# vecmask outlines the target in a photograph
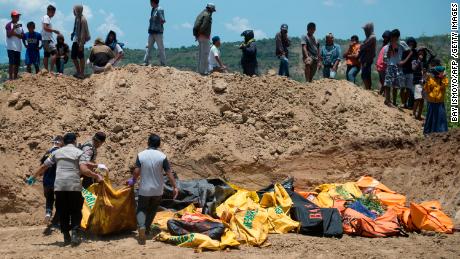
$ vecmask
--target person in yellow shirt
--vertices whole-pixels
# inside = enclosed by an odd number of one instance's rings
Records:
[[[424,134],[426,135],[431,133],[444,132],[448,132],[447,117],[444,102],[446,90],[448,86],[449,82],[448,78],[445,74],[445,67],[442,66],[439,59],[434,59],[431,64],[431,68],[428,73],[424,87],[428,104],[428,110],[424,127]]]

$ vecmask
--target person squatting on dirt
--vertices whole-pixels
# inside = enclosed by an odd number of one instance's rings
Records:
[[[343,56],[346,60],[347,67],[346,74],[346,78],[347,80],[356,84],[356,77],[357,75],[360,71],[360,63],[358,58],[359,56],[360,45],[358,36],[357,35],[353,35],[350,40],[350,44],[348,49],[347,52],[345,52]]]
[[[146,235],[149,235],[151,230],[151,225],[155,217],[158,208],[161,203],[164,187],[164,174],[166,174],[173,188],[173,200],[178,196],[178,189],[168,160],[165,154],[158,150],[161,144],[161,138],[157,135],[153,134],[148,137],[148,148],[138,154],[135,164],[135,168],[133,173],[133,177],[127,181],[128,186],[133,186],[140,177],[139,187],[137,212],[136,214],[138,225],[138,240],[139,244],[144,245],[146,241]]]
[[[26,48],[25,63],[27,67],[27,72],[32,74],[32,65],[34,65],[35,71],[37,74],[40,70],[40,50],[42,47],[41,42],[42,44],[42,38],[41,34],[35,31],[35,23],[30,21],[27,25],[28,32],[25,33],[22,40],[25,47]]]
[[[385,50],[385,46],[390,42],[391,32],[387,30],[382,34],[382,37],[383,43],[376,62],[376,69],[379,75],[380,87],[379,94],[384,96],[385,92],[385,88],[384,83],[385,79],[386,67],[386,63],[385,63],[383,58]]]
[[[57,42],[56,46],[57,52],[56,65],[56,69],[57,73],[62,74],[64,73],[64,67],[68,62],[70,49],[69,46],[65,43],[65,39],[63,35],[59,34],[57,37]]]
[[[74,246],[81,244],[81,239],[79,231],[82,218],[82,214],[83,198],[81,193],[82,188],[80,176],[83,175],[94,178],[98,182],[103,181],[103,177],[93,172],[97,166],[82,159],[83,151],[76,147],[77,137],[75,133],[66,133],[63,138],[64,147],[54,151],[34,173],[27,180],[28,185],[33,185],[38,177],[42,175],[52,166],[56,164],[56,176],[54,186],[54,190],[56,197],[56,210],[58,211],[61,230],[64,237],[64,245],[72,244]],[[71,230],[72,235],[69,234]]]
[[[56,209],[56,212],[53,217],[53,210],[55,201],[55,197],[54,186],[56,175],[56,164],[47,169],[43,175],[43,188],[44,196],[46,201],[45,212],[45,222],[47,226],[44,232],[45,236],[51,234],[51,228],[59,228],[59,213]],[[63,136],[57,136],[52,141],[53,145],[44,155],[40,161],[42,166],[46,160],[51,157],[54,152],[63,146]]]
[[[254,32],[251,30],[246,30],[240,35],[245,38],[244,39],[244,43],[241,44],[239,48],[240,48],[242,52],[241,65],[243,70],[243,74],[246,75],[251,76],[258,75],[258,71],[257,50],[257,46],[254,37]]]
[[[365,31],[366,38],[363,42],[360,47],[360,51],[359,58],[361,65],[361,77],[364,83],[365,89],[370,90],[372,89],[372,77],[371,79],[373,61],[376,55],[376,37],[374,33],[374,23],[368,23],[363,26],[364,33]]]
[[[11,21],[7,23],[5,28],[6,32],[6,45],[9,61],[9,80],[14,80],[18,78],[18,73],[20,64],[22,45],[21,39],[23,38],[24,34],[22,27],[22,24],[18,23],[21,15],[18,11],[11,11]]]
[[[59,35],[61,33],[57,30],[54,30],[52,26],[51,20],[54,16],[56,12],[56,7],[50,4],[47,8],[47,13],[42,19],[42,31],[41,33],[43,42],[44,56],[43,62],[44,66],[44,70],[53,71],[56,61],[56,56],[57,52],[54,39],[53,34]],[[51,63],[48,67],[49,62],[49,58],[51,58]]]
[[[214,4],[208,3],[205,9],[197,16],[193,29],[193,34],[195,38],[199,44],[198,49],[199,47],[198,60],[198,72],[202,75],[207,75],[209,66],[208,62],[210,49],[210,38],[212,27],[212,13],[216,12],[216,8]]]
[[[316,29],[316,24],[311,22],[307,26],[307,34],[302,37],[301,41],[302,49],[303,61],[305,65],[305,74],[306,82],[312,82],[314,76],[315,76],[318,66],[318,62],[320,58],[319,55],[319,43],[314,36]]]
[[[341,60],[341,49],[340,45],[334,43],[334,37],[332,33],[329,33],[325,39],[326,43],[321,49],[320,54],[321,62],[323,66],[323,78],[329,78],[334,79],[337,73],[338,67]]]
[[[110,62],[114,65],[112,66],[117,66],[121,60],[124,56],[124,53],[123,48],[124,44],[118,42],[116,32],[112,31],[110,31],[107,36],[106,38],[105,45],[109,47],[113,52],[115,56],[113,60]]]
[[[223,64],[220,51],[221,41],[219,36],[214,36],[212,39],[213,46],[212,44],[209,55],[209,73],[217,72],[221,72],[222,73],[227,72],[227,67]]]
[[[159,58],[161,67],[166,65],[166,57],[164,44],[163,40],[164,24],[166,23],[164,11],[159,5],[160,0],[150,0],[151,6],[152,8],[150,18],[148,31],[149,35],[148,42],[144,59],[144,65],[149,65],[151,58],[151,54],[154,48],[154,44],[157,44]]]
[[[112,65],[111,60],[112,62],[115,57],[115,56],[112,50],[107,46],[105,44],[101,38],[97,38],[95,41],[94,45],[90,52],[89,61],[92,65],[93,71],[96,74],[111,70],[112,69]]]
[[[428,109],[424,126],[424,133],[425,135],[433,133],[447,132],[448,130],[447,115],[444,102],[445,98],[446,90],[449,84],[449,80],[445,73],[445,67],[441,65],[441,61],[438,59],[434,59],[431,63],[431,67],[427,75],[426,82],[424,86],[424,91],[426,92],[428,105]]]
[[[75,18],[73,31],[71,35],[71,39],[73,43],[71,49],[71,58],[75,66],[76,72],[74,76],[82,80],[85,76],[84,71],[85,73],[84,45],[91,39],[86,17],[83,14],[83,5],[74,5],[73,11]]]
[[[103,132],[97,132],[92,138],[92,139],[87,141],[83,144],[78,147],[83,151],[81,158],[82,161],[86,161],[87,163],[91,163],[96,164],[97,155],[97,151],[105,142],[106,138],[106,134]],[[94,183],[95,183],[93,178],[83,175],[82,186],[86,189]]]
[[[277,33],[275,37],[276,49],[275,54],[278,58],[280,60],[279,71],[278,75],[288,77],[290,76],[289,71],[289,49],[291,42],[288,36],[288,25],[286,24],[282,24],[280,30],[281,31]]]

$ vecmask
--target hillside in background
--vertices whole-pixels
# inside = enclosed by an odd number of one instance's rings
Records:
[[[171,48],[166,50],[167,60],[167,65],[183,70],[196,71],[198,49],[195,45],[191,47]],[[277,71],[279,62],[274,53],[275,47],[275,43],[274,39],[257,40],[259,68],[261,74],[265,74],[269,70],[273,70]],[[440,36],[421,37],[417,38],[418,44],[431,48],[442,60],[447,62],[449,55],[449,35],[438,35]],[[222,60],[229,68],[231,72],[241,72],[240,62],[241,52],[238,48],[240,42],[232,42],[230,43],[223,43],[221,48]],[[290,60],[290,67],[291,77],[298,81],[304,81],[303,72],[303,64],[301,58],[301,51],[300,38],[294,37],[292,41]],[[130,49],[127,45],[125,58],[122,63],[123,65],[128,64],[141,64],[146,50]],[[336,43],[340,44],[344,53],[348,47],[348,40],[342,40],[336,39]],[[73,65],[69,62],[66,68],[66,74],[74,74]],[[341,70],[338,75],[339,79],[344,78],[345,65],[343,61]],[[0,63],[6,57],[6,53],[3,55],[0,49]],[[155,52],[154,55],[153,64],[158,64],[158,59]],[[0,66],[0,70],[4,70],[6,66]],[[380,48],[382,43],[380,41],[377,48]],[[324,44],[324,39],[321,39],[321,44]],[[320,72],[316,75],[319,79]],[[4,50],[4,46],[0,46],[0,48]]]

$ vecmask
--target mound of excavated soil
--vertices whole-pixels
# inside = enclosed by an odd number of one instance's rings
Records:
[[[426,141],[419,145],[415,139],[421,135],[421,124],[402,111],[384,106],[382,97],[343,81],[323,80],[309,84],[302,84],[288,79],[270,75],[254,78],[233,74],[217,74],[207,77],[170,68],[129,66],[80,81],[69,77],[58,77],[50,75],[25,75],[22,79],[8,83],[7,87],[14,91],[0,91],[0,198],[0,212],[7,218],[0,225],[9,225],[21,218],[23,223],[33,223],[42,217],[40,206],[43,202],[40,186],[26,187],[22,179],[38,166],[38,160],[49,146],[52,135],[73,131],[80,134],[79,142],[85,142],[94,132],[102,130],[108,133],[108,141],[99,152],[98,162],[107,164],[116,182],[127,178],[137,153],[145,147],[148,133],[159,133],[163,139],[163,149],[181,178],[193,178],[218,176],[249,187],[259,187],[294,173],[303,187],[332,180],[353,179],[361,174],[375,172],[377,178],[386,180],[395,177],[393,188],[404,193],[411,192],[407,188],[422,189],[426,186],[442,186],[432,181],[458,181],[458,159],[451,153],[438,154],[443,143]],[[392,173],[393,163],[420,158],[418,163],[409,164],[401,177]],[[457,165],[450,178],[435,178],[427,172],[436,172]],[[421,181],[407,182],[415,166],[420,173]],[[458,134],[445,142],[458,144]],[[455,160],[452,164],[441,162],[447,156]],[[372,158],[373,152],[386,156],[379,159]],[[39,216],[28,216],[35,211],[40,211]],[[295,168],[296,162],[308,166]],[[421,154],[410,151],[416,146]],[[387,143],[393,143],[394,149],[388,149]],[[458,187],[458,182],[445,187]],[[431,159],[422,159],[426,154]],[[367,155],[369,159],[361,159]]]

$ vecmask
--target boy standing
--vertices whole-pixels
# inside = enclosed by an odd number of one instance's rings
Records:
[[[84,74],[85,70],[84,49],[84,45],[91,39],[90,34],[86,17],[83,14],[83,5],[76,5],[73,10],[75,18],[74,26],[74,30],[72,34],[71,39],[73,42],[71,50],[71,57],[75,66],[76,72],[75,77],[82,79],[86,76]]]
[[[284,76],[289,77],[289,51],[288,49],[290,45],[290,41],[288,37],[288,25],[286,24],[282,24],[279,32],[275,35],[276,49],[275,54],[280,60],[279,73],[277,73],[281,76]]]
[[[18,73],[20,64],[20,60],[22,45],[21,39],[23,38],[23,33],[22,24],[19,23],[20,16],[21,14],[15,10],[11,12],[11,21],[5,26],[6,32],[6,42],[9,61],[9,80],[14,80],[18,78]]]
[[[52,29],[51,18],[55,16],[56,8],[52,5],[47,6],[47,14],[42,19],[42,24],[43,28],[42,31],[42,36],[44,52],[44,57],[43,61],[45,69],[49,71],[53,71],[56,61],[56,52],[57,54],[56,48],[53,37],[53,33],[59,34],[59,31]],[[49,70],[48,61],[51,56],[51,65]]]
[[[40,69],[39,67],[40,59],[40,51],[39,51],[41,47],[40,43],[42,40],[41,34],[37,32],[35,32],[35,23],[30,21],[27,25],[28,32],[24,34],[23,43],[27,50],[26,51],[25,63],[27,67],[27,71],[28,73],[32,73],[32,67],[30,66],[34,65],[35,69],[35,72],[38,73]]]

